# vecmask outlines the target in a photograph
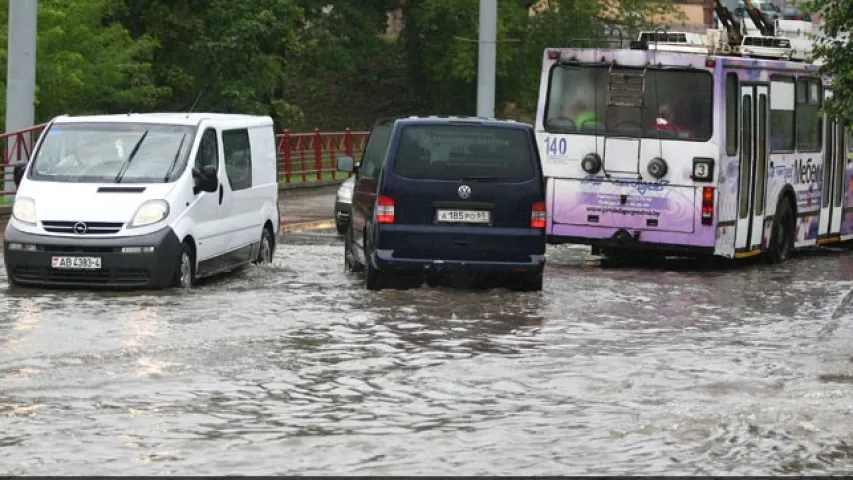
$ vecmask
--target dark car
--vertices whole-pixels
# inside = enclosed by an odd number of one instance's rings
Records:
[[[761,14],[765,21],[772,24],[778,19],[782,18],[782,13],[780,8],[768,0],[752,0],[751,3]],[[743,0],[739,0],[738,4],[735,11],[736,15],[748,17]]]
[[[355,177],[349,177],[341,183],[336,195],[334,206],[334,215],[336,230],[341,235],[345,234],[349,227],[352,196]]]
[[[410,117],[380,121],[371,130],[363,158],[357,169],[351,157],[340,157],[336,164],[340,171],[355,172],[351,219],[345,242],[345,262],[350,271],[364,271],[367,289],[377,290],[387,286],[398,276],[429,278],[446,272],[486,273],[503,276],[518,290],[537,291],[542,289],[545,260],[545,188],[533,129],[530,125],[509,121],[463,117]]]
[[[782,8],[782,16],[784,20],[789,20],[811,21],[811,16],[807,13],[800,10],[796,8],[790,6]]]

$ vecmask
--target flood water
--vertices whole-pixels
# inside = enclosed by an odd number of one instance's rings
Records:
[[[580,248],[552,247],[543,293],[515,293],[505,289],[421,288],[370,292],[343,271],[341,240],[328,232],[288,236],[271,267],[254,267],[200,286],[189,293],[108,293],[15,289],[0,284],[0,466],[3,474],[49,475],[277,474],[436,475],[656,474],[717,475],[851,473],[853,465],[853,253],[807,253],[782,266],[749,265],[716,269],[685,261],[644,268],[609,268]]]

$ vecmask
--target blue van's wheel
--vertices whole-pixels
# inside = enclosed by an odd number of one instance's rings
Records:
[[[385,280],[381,272],[378,271],[372,264],[367,253],[366,242],[365,243],[365,276],[366,288],[369,290],[381,290],[385,285]]]
[[[543,289],[544,277],[543,273],[532,275],[523,275],[516,279],[515,290],[526,292],[540,291]]]
[[[364,270],[364,266],[359,263],[354,254],[354,244],[352,228],[348,228],[344,242],[344,265],[346,270],[351,272],[358,273]]]

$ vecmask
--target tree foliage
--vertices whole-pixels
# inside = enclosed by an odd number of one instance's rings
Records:
[[[280,96],[289,60],[297,57],[302,47],[299,34],[304,12],[293,0],[256,0],[252,2],[236,2],[224,0],[125,0],[118,3],[113,16],[126,26],[134,38],[154,37],[158,43],[154,59],[154,73],[158,84],[170,86],[172,94],[157,105],[159,109],[184,111],[190,109],[270,115],[283,122],[299,115],[298,109]]]
[[[476,106],[479,2],[473,0],[257,0],[248,3],[217,0],[39,0],[39,20],[37,116],[41,122],[58,113],[201,110],[272,115],[279,127],[293,130],[366,128],[378,117],[409,114],[473,114]],[[619,24],[632,33],[639,27],[674,10],[671,0],[500,0],[498,19],[496,114],[531,121],[537,98],[542,55],[546,47],[567,45],[572,38],[601,39],[610,24]],[[388,11],[401,8],[405,25],[400,34],[386,32]],[[7,10],[0,10],[0,61],[5,69]]]
[[[657,18],[676,11],[671,1],[627,0],[604,2],[597,0],[544,0],[537,2],[526,0],[501,0],[498,4],[496,88],[495,111],[507,113],[517,108],[528,116],[535,107],[543,51],[548,47],[566,47],[573,41],[576,46],[588,46],[590,40],[602,39],[612,26],[620,26],[628,35]],[[479,7],[478,2],[461,2],[454,0],[415,0],[404,3],[405,27],[403,37],[409,69],[409,79],[422,101],[417,107],[427,110],[435,109],[450,113],[474,113],[476,105]]]
[[[168,93],[168,87],[156,84],[151,74],[151,58],[155,45],[150,36],[142,35],[134,40],[120,23],[103,21],[111,0],[86,0],[70,2],[62,0],[39,0],[37,24],[36,113],[37,119],[43,121],[62,113],[77,114],[141,110],[154,107],[160,98]],[[2,50],[0,57],[0,77],[5,81],[7,62],[6,48],[8,41],[8,9],[1,9],[0,14],[0,43]],[[4,82],[0,105],[5,120],[5,86]]]
[[[817,57],[823,58],[824,63],[820,70],[832,77],[832,84],[833,96],[827,103],[826,109],[832,115],[853,121],[853,42],[845,35],[853,30],[853,2],[846,0],[809,0],[803,5],[808,11],[820,13],[824,20],[824,38],[820,39],[813,53]]]

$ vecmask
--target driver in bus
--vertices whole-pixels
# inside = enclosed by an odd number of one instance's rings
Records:
[[[595,98],[595,88],[586,86],[578,86],[572,89],[572,95],[568,98],[564,98],[557,115],[547,121],[552,128],[568,129],[576,131],[594,129],[598,125],[599,119],[596,111],[591,104]]]
[[[586,128],[594,128],[598,120],[597,113],[592,109],[590,107],[588,100],[582,97],[578,97],[578,98],[569,110],[569,114],[577,129],[582,130]]]

